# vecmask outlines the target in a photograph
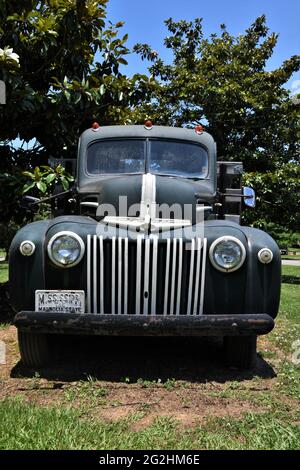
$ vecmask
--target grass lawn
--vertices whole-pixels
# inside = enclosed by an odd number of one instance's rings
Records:
[[[8,281],[8,264],[3,262],[0,262],[0,283],[3,283]]]
[[[88,449],[92,450],[99,449],[103,450],[120,449],[189,449],[293,449],[299,447],[300,439],[300,429],[298,425],[285,422],[285,415],[280,412],[258,414],[247,414],[240,420],[219,418],[209,419],[205,423],[194,428],[183,432],[179,431],[177,423],[173,420],[162,418],[158,418],[149,426],[135,433],[130,427],[139,416],[132,416],[119,422],[109,423],[82,419],[82,413],[78,410],[62,408],[45,408],[30,404],[25,404],[18,400],[12,400],[6,399],[0,405],[0,420],[3,433],[0,437],[0,449]]]
[[[147,368],[141,359],[143,375],[137,380],[128,375],[109,380],[89,375],[83,380],[61,376],[56,370],[54,376],[49,373],[17,370],[11,378],[11,370],[19,362],[14,327],[0,327],[0,338],[7,342],[11,361],[5,369],[0,370],[0,449],[188,449],[300,449],[300,366],[292,361],[293,343],[300,338],[300,285],[283,282],[280,312],[276,326],[272,333],[258,339],[259,365],[253,372],[245,373],[235,370],[228,370],[202,357],[204,353],[199,353],[197,360],[203,359],[204,366],[193,366],[195,377],[174,379],[172,375],[166,380],[145,377]],[[286,280],[300,278],[300,267],[284,266],[283,271]],[[170,362],[178,361],[178,369],[185,366],[180,353],[168,356]],[[115,367],[122,358],[117,356]]]

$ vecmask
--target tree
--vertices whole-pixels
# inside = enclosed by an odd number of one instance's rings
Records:
[[[94,119],[98,119],[102,124],[130,122],[130,106],[139,104],[144,98],[148,80],[139,74],[129,78],[119,73],[119,64],[126,64],[125,56],[129,52],[125,45],[128,35],[118,38],[118,32],[123,25],[122,21],[114,25],[105,21],[107,0],[28,0],[21,2],[14,0],[0,0],[0,45],[8,46],[19,56],[18,63],[0,55],[0,79],[6,82],[8,105],[0,108],[1,131],[0,140],[14,139],[18,136],[27,141],[35,137],[50,155],[57,157],[66,156],[73,157],[80,132],[89,127]]]
[[[20,194],[26,183],[44,194],[47,190],[45,182],[52,183],[54,176],[34,169],[40,165],[46,165],[49,157],[62,158],[75,158],[79,134],[97,120],[103,125],[131,123],[132,106],[138,107],[146,97],[149,84],[148,78],[137,74],[130,78],[120,73],[119,66],[127,63],[125,58],[129,51],[126,46],[127,35],[119,36],[123,23],[113,24],[106,20],[106,0],[0,0],[0,79],[6,83],[6,105],[0,105],[0,176],[1,182],[0,195],[1,219],[5,227],[10,223],[24,223],[26,215],[19,205]],[[24,141],[36,140],[36,147],[27,151],[23,148],[16,150],[9,142],[18,137]],[[66,178],[63,183],[69,183]]]
[[[149,71],[156,82],[155,91],[151,102],[144,107],[144,112],[151,116],[156,123],[169,125],[190,126],[200,123],[213,135],[217,143],[219,159],[242,161],[247,172],[254,173],[248,177],[259,191],[264,187],[262,194],[270,196],[271,188],[282,189],[282,179],[292,172],[299,175],[300,132],[299,101],[291,100],[289,92],[285,87],[292,74],[300,70],[300,56],[294,56],[288,59],[276,70],[266,70],[266,63],[273,53],[277,42],[278,35],[269,33],[264,15],[255,20],[248,30],[237,37],[230,35],[223,24],[219,35],[213,34],[207,39],[203,37],[202,22],[199,18],[192,22],[183,21],[175,22],[170,18],[166,22],[169,32],[164,45],[173,52],[173,62],[167,65],[148,44],[137,44],[134,49],[142,58],[152,61]],[[275,210],[270,211],[270,206],[261,199],[257,202],[259,214],[255,211],[255,217],[269,219],[286,209],[290,218],[289,226],[295,227],[296,199],[290,196],[288,209],[283,197],[274,197]],[[292,185],[295,191],[300,191],[299,181]],[[281,183],[274,185],[278,177]],[[285,187],[284,194],[289,190]]]
[[[172,65],[165,64],[151,49],[147,44],[137,44],[134,49],[144,58],[150,59],[153,63],[149,70],[157,82],[153,105],[148,110],[158,123],[189,126],[195,123],[202,123],[214,136],[217,142],[219,156],[243,161],[248,171],[253,171],[270,169],[278,161],[282,163],[287,162],[299,152],[299,111],[291,101],[288,90],[284,86],[292,75],[300,69],[300,56],[294,56],[284,62],[280,68],[269,72],[265,68],[267,60],[272,56],[278,36],[273,33],[268,35],[265,16],[260,16],[244,34],[234,37],[227,32],[225,25],[221,25],[221,35],[212,34],[208,40],[203,38],[202,19],[197,19],[193,22],[180,21],[176,23],[171,18],[165,22],[170,34],[165,40],[165,46],[173,52],[173,61]]]

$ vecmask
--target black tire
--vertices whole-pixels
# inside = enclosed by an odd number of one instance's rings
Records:
[[[18,331],[18,340],[21,359],[24,365],[31,368],[44,366],[48,364],[51,356],[49,340],[48,335],[29,332]]]
[[[249,369],[255,366],[257,357],[256,349],[257,343],[257,336],[234,336],[230,337],[224,337],[224,348],[226,364],[230,366],[246,369]]]

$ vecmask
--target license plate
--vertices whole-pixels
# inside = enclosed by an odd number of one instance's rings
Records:
[[[35,293],[35,311],[39,312],[58,313],[74,313],[83,314],[85,311],[85,295],[84,291],[54,290],[49,291],[45,290],[37,290]]]

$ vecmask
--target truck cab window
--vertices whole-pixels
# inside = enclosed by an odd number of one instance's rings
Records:
[[[165,140],[157,140],[149,139],[147,144],[147,140],[127,139],[122,140],[106,141],[99,141],[90,145],[87,151],[87,170],[89,174],[133,174],[149,172],[164,175],[179,176],[187,178],[206,178],[208,173],[208,152],[201,146],[196,144],[177,141]]]
[[[150,143],[150,152],[149,171],[156,174],[180,176],[190,178],[203,178],[207,177],[208,171],[208,155],[206,150],[200,145],[175,141],[152,140]]]
[[[87,156],[87,170],[89,174],[108,174],[131,173],[144,173],[145,169],[145,141],[141,140],[123,140],[106,141],[96,142],[88,147]]]

